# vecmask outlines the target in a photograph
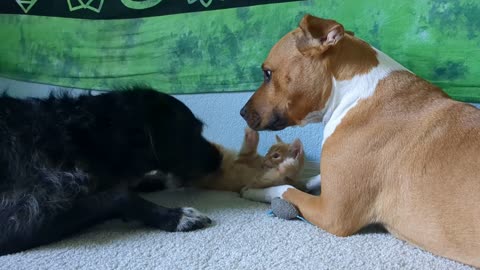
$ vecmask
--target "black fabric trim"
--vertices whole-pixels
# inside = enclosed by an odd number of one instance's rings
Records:
[[[268,4],[301,1],[299,0],[1,0],[0,9],[0,13],[7,14],[22,14],[42,16],[61,17],[83,19],[119,19],[138,18],[204,11]]]

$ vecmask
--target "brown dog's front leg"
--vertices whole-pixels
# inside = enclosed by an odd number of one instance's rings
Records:
[[[271,202],[273,198],[279,197],[284,199],[296,206],[303,217],[313,224],[328,232],[338,236],[348,236],[355,233],[365,226],[369,224],[372,219],[370,213],[371,204],[367,201],[363,201],[352,194],[345,192],[336,192],[336,190],[322,190],[321,196],[315,196],[301,191],[290,185],[282,185],[262,189],[246,188],[241,191],[241,196],[247,199],[264,202]]]
[[[289,188],[282,195],[283,198],[296,206],[303,217],[311,223],[332,234],[343,237],[351,235],[355,233],[367,224],[364,217],[360,214],[356,213],[345,204],[336,200],[329,200],[328,196],[321,194],[320,196],[316,196],[306,193],[294,188]]]

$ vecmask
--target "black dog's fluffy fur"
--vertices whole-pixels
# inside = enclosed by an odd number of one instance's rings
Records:
[[[56,94],[44,99],[17,99],[4,95],[0,97],[0,255],[16,252],[58,240],[87,227],[112,218],[136,220],[150,226],[169,231],[188,231],[206,226],[210,220],[192,208],[165,208],[145,200],[126,188],[129,181],[141,178],[149,171],[158,170],[171,173],[180,178],[194,178],[217,170],[221,160],[220,154],[202,135],[202,124],[183,103],[173,97],[150,89],[135,88],[130,90],[114,91],[95,96],[87,95],[75,97],[65,94]]]

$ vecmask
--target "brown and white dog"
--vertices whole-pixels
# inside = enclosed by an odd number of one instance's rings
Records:
[[[345,31],[342,25],[334,21],[306,15],[301,21],[299,27],[286,35],[274,46],[263,65],[264,82],[242,109],[241,114],[252,129],[260,130],[278,130],[291,126],[323,121],[325,125],[322,144],[321,177],[321,196],[313,196],[289,186],[280,186],[261,190],[251,189],[243,192],[243,197],[267,202],[274,197],[281,197],[294,204],[305,218],[322,229],[338,236],[350,236],[370,223],[381,223],[394,235],[433,253],[480,268],[480,110],[470,105],[452,100],[442,90],[413,74],[386,55]],[[311,181],[320,182],[320,175]]]

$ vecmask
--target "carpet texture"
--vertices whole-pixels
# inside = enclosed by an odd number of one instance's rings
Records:
[[[95,227],[75,237],[53,244],[18,254],[0,257],[0,269],[7,269],[130,269],[166,269],[285,269],[472,269],[458,263],[435,256],[407,244],[378,229],[370,228],[357,235],[345,238],[335,237],[303,221],[287,221],[268,216],[269,205],[244,200],[235,193],[187,189],[182,191],[166,191],[144,195],[148,199],[167,206],[192,206],[207,214],[214,220],[214,224],[209,228],[193,232],[183,233],[168,233],[141,227],[137,224],[112,221]]]

